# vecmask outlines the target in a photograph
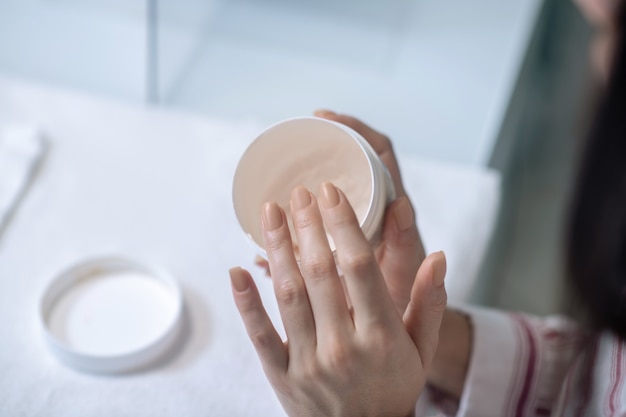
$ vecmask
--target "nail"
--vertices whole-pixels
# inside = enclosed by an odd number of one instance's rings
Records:
[[[433,268],[434,269],[433,274],[433,285],[436,287],[442,287],[444,284],[446,273],[446,259],[444,251],[440,251],[435,254],[435,258]]]
[[[335,116],[336,114],[335,112],[327,109],[318,109],[314,111],[314,115],[319,117],[330,116]]]
[[[291,195],[291,199],[294,209],[303,209],[307,207],[311,204],[311,196],[309,191],[303,186],[298,186],[293,189]]]
[[[254,264],[258,266],[264,266],[269,262],[265,258],[259,255],[255,255],[254,260]]]
[[[337,189],[331,182],[325,182],[320,185],[322,200],[324,208],[329,209],[334,207],[338,205],[340,201],[340,197]]]
[[[264,205],[263,210],[263,224],[266,231],[271,231],[279,228],[283,224],[283,220],[281,211],[279,207],[275,202],[269,202]]]
[[[240,267],[237,267],[230,269],[229,274],[230,272],[231,283],[234,289],[238,292],[242,292],[246,291],[249,287],[249,280],[247,275]]]
[[[407,197],[401,197],[396,205],[393,213],[396,225],[398,231],[403,232],[409,230],[414,224],[415,218],[411,206]]]

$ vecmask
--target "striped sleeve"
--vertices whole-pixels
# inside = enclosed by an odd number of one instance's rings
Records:
[[[591,339],[585,355],[579,357],[567,378],[562,389],[560,402],[553,414],[557,417],[566,416],[626,416],[626,343],[616,336],[607,331]]]
[[[551,415],[567,372],[580,350],[583,340],[583,336],[578,327],[564,317],[552,317],[541,319],[519,314],[512,314],[486,309],[472,308],[463,310],[470,316],[473,328],[473,349],[464,391],[459,404],[457,417],[475,417],[504,416],[527,417],[533,416],[542,417]]]

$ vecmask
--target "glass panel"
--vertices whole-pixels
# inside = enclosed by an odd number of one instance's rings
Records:
[[[317,104],[347,109],[345,97],[354,98],[372,84],[381,86],[401,42],[403,34],[409,24],[414,0],[226,0],[207,2],[188,0],[175,2],[177,6],[184,3],[189,10],[185,13],[173,6],[174,0],[159,0],[159,23],[166,22],[170,29],[162,28],[159,32],[159,63],[166,73],[160,83],[160,98],[162,103],[201,112],[225,119],[256,118],[269,122],[296,115],[310,114]],[[185,24],[174,25],[176,19]]]
[[[145,0],[0,0],[0,71],[5,73],[127,99],[145,101],[146,55],[146,8]]]
[[[190,71],[194,69],[197,58],[202,55],[202,49],[213,40],[209,29],[212,27],[214,13],[218,1],[206,0],[149,0],[149,9],[156,20],[150,19],[150,32],[153,36],[153,48],[149,47],[149,59],[153,65],[148,67],[149,81],[154,89],[151,93],[155,102],[166,103],[180,89],[184,86]]]

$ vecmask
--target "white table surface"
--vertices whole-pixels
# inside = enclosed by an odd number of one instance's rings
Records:
[[[243,264],[260,277],[260,271],[251,265],[254,253],[239,230],[230,203],[231,177],[240,154],[258,131],[258,126],[235,125],[158,109],[144,108],[55,89],[44,88],[0,77],[0,125],[21,123],[38,126],[50,142],[49,152],[30,190],[0,240],[0,415],[14,416],[272,416],[283,414],[266,380],[231,299],[227,268]],[[37,318],[38,301],[44,288],[57,272],[83,257],[102,254],[122,254],[164,266],[181,281],[187,304],[187,329],[178,349],[157,367],[138,373],[113,378],[79,373],[60,365],[46,350]],[[492,172],[439,164],[404,156],[402,162],[408,189],[417,206],[419,224],[428,249],[447,251],[449,263],[448,288],[452,299],[463,300],[471,290],[498,205],[498,176]],[[272,318],[278,317],[269,280],[259,278],[258,284]]]

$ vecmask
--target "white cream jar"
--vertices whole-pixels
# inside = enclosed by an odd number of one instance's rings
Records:
[[[344,192],[353,207],[366,238],[374,243],[378,238],[386,205],[395,198],[395,191],[389,173],[371,146],[361,135],[345,125],[317,117],[301,117],[282,121],[266,129],[251,144],[242,156],[235,173],[233,184],[233,202],[237,218],[242,228],[262,256],[266,257],[261,230],[261,208],[266,201],[275,201],[287,212],[294,241],[295,237],[291,223],[289,202],[292,189],[298,185],[306,186],[311,192],[316,193],[320,184],[328,180]],[[335,249],[330,239],[331,249]]]

